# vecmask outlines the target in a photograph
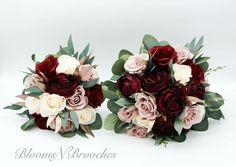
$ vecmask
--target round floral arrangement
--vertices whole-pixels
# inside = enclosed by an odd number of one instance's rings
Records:
[[[28,117],[28,121],[21,126],[21,130],[26,130],[34,126],[37,126],[41,129],[52,130],[61,135],[66,137],[70,137],[78,134],[86,138],[88,133],[93,136],[92,130],[102,128],[102,121],[101,116],[97,113],[96,108],[101,105],[104,99],[103,97],[101,85],[99,81],[99,77],[96,71],[96,65],[92,65],[94,58],[89,51],[89,44],[84,48],[81,53],[75,52],[71,36],[70,37],[66,47],[60,46],[60,50],[54,55],[49,55],[41,62],[37,62],[34,55],[31,56],[35,64],[35,70],[28,68],[29,72],[24,72],[26,75],[23,81],[25,88],[22,93],[23,94],[16,96],[24,101],[5,107],[5,109],[19,110],[25,108],[23,112],[17,114]]]
[[[174,47],[165,41],[159,41],[150,35],[145,35],[142,42],[143,43],[138,54],[133,54],[127,50],[121,50],[118,59],[114,64],[112,68],[113,75],[111,80],[103,82],[103,92],[105,97],[109,99],[107,105],[108,108],[112,113],[107,116],[104,123],[105,128],[109,130],[113,130],[117,133],[126,132],[128,135],[143,138],[149,137],[155,139],[157,144],[166,143],[171,140],[173,141],[182,142],[186,139],[186,135],[190,130],[199,131],[204,131],[208,129],[208,119],[210,118],[218,120],[224,117],[220,109],[224,102],[223,98],[217,93],[209,91],[209,84],[206,76],[212,71],[223,68],[219,67],[213,69],[209,67],[208,61],[209,57],[205,57],[201,52],[203,45],[203,36],[197,42],[195,38],[184,46],[178,46]]]

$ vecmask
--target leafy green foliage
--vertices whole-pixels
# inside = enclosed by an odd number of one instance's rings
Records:
[[[119,120],[117,115],[112,113],[110,114],[105,118],[104,123],[104,128],[107,130],[113,130],[117,121]]]
[[[94,130],[100,129],[102,126],[102,118],[101,117],[97,112],[95,122],[94,122],[88,126],[90,127],[90,128]]]
[[[2,109],[6,109],[17,110],[19,110],[23,107],[16,104],[12,104],[12,105],[7,106]]]
[[[63,137],[69,138],[72,137],[76,135],[76,131],[72,131],[72,132],[58,133]]]
[[[83,88],[87,88],[92,87],[97,84],[97,83],[99,79],[98,77],[97,79],[95,79],[88,81],[84,81],[82,82]]]
[[[208,117],[216,120],[224,119],[224,116],[221,110],[219,109],[215,109],[217,110],[211,109],[206,107],[206,110]]]
[[[125,122],[122,121],[118,119],[114,127],[115,134],[116,133],[122,133],[123,132],[125,128],[129,127],[129,123]]]
[[[196,124],[191,127],[192,130],[201,131],[206,131],[207,130],[209,125],[208,120],[208,118],[206,114],[205,117],[200,123]]]
[[[27,96],[31,96],[36,97],[41,95],[44,93],[36,86],[32,87],[31,87],[27,89],[25,89],[25,93]]]
[[[112,69],[112,73],[115,75],[119,76],[123,75],[124,71],[125,73],[124,65],[125,63],[128,59],[130,55],[125,55],[127,54],[123,55],[113,64]]]
[[[206,92],[204,95],[203,99],[204,99],[206,104],[208,108],[212,109],[216,109],[215,110],[220,108],[224,103],[224,99],[223,98],[220,94],[212,92]]]
[[[112,100],[108,100],[107,105],[108,108],[111,112],[116,114],[119,110],[119,109],[123,107],[117,104]]]
[[[26,130],[27,130],[36,125],[35,120],[35,118],[32,118],[30,119],[21,126],[21,129],[25,131]]]
[[[108,99],[115,100],[119,99],[119,97],[116,92],[115,92],[111,90],[109,90],[107,86],[102,86],[103,96]]]
[[[65,128],[66,128],[67,123],[69,116],[69,112],[64,112],[60,115],[62,127]]]
[[[144,46],[146,49],[147,50],[153,47],[154,46],[158,46],[159,44],[156,38],[149,34],[147,34],[143,37],[143,41],[142,42]]]
[[[188,45],[188,42],[185,46],[189,48],[190,52],[194,54],[194,56],[196,56],[200,53],[201,49],[203,46],[204,37],[202,35],[201,38],[197,41],[199,42],[196,42],[196,38],[193,39]]]
[[[79,127],[79,119],[76,113],[74,112],[76,111],[70,111],[70,116],[74,124],[76,129],[80,128]]]
[[[130,100],[126,98],[120,98],[116,101],[115,102],[116,104],[120,106],[128,106],[126,107],[133,105],[135,102],[132,100]]]

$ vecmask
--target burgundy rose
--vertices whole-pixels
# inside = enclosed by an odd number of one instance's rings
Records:
[[[199,82],[199,83],[205,80],[204,76],[204,72],[202,68],[196,64],[194,63],[193,62],[191,59],[187,59],[189,60],[186,60],[184,64],[187,65],[189,65],[191,68],[192,72],[192,76],[191,80],[196,81],[194,82]]]
[[[60,73],[51,78],[47,83],[47,87],[46,92],[49,92],[51,94],[59,94],[57,95],[68,97],[73,95],[79,83],[79,81],[77,77],[71,75],[67,75],[62,73]]]
[[[157,101],[157,110],[162,113],[169,117],[175,117],[179,115],[183,110],[185,105],[186,92],[185,87],[181,84],[177,84],[166,88],[156,97]]]
[[[187,90],[187,95],[190,96],[199,97],[197,98],[202,99],[205,92],[205,87],[200,83],[194,81],[190,81],[186,86]]]
[[[134,74],[125,73],[124,75],[117,80],[117,84],[119,91],[121,91],[125,96],[129,96],[133,94],[134,93],[139,92],[141,88],[141,82],[138,76]]]
[[[40,129],[50,129],[50,128],[46,126],[47,120],[47,118],[45,117],[43,117],[39,114],[34,113],[34,114],[31,115],[35,118],[35,122]]]
[[[52,55],[49,55],[43,62],[39,63],[36,64],[35,73],[41,76],[43,75],[41,74],[42,72],[44,76],[42,77],[47,76],[45,77],[50,78],[54,75],[56,75],[56,69],[58,65],[58,59]]]
[[[154,93],[159,92],[163,89],[167,87],[169,82],[170,77],[168,72],[165,70],[158,70],[156,69],[151,72],[145,74],[142,79],[141,82],[142,83],[141,86],[143,90],[148,92],[150,93]]]
[[[153,63],[160,66],[164,67],[169,65],[170,60],[173,60],[173,63],[176,63],[177,61],[177,54],[174,48],[169,45],[164,45],[166,46],[155,46],[149,49],[150,54],[152,58]]]
[[[101,85],[97,85],[97,84],[92,87],[88,88],[85,89],[85,96],[89,97],[88,98],[88,104],[92,107],[97,108],[95,107],[101,106],[102,103],[104,98],[103,97],[102,89]]]
[[[166,119],[161,116],[162,117],[157,117],[154,124],[152,128],[152,132],[153,130],[154,134],[168,136],[172,136],[177,134],[177,133],[174,127],[174,120],[175,119],[171,118],[166,117],[168,118]]]

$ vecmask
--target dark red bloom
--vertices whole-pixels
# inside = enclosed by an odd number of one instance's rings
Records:
[[[151,93],[157,93],[159,92],[168,86],[169,82],[170,76],[168,72],[169,71],[163,70],[158,70],[156,69],[152,71],[145,74],[143,77],[141,81],[141,85],[143,90],[148,92]]]
[[[88,104],[92,107],[97,108],[95,107],[101,106],[102,103],[104,98],[103,99],[103,94],[101,85],[97,85],[97,84],[92,87],[88,88],[85,89],[86,92],[85,95],[86,96],[88,97]]]
[[[173,63],[177,62],[177,54],[173,47],[170,46],[170,45],[167,45],[163,46],[155,46],[149,49],[150,54],[152,58],[153,63],[159,66],[164,67],[168,66],[171,59],[172,61],[173,59]]]
[[[185,105],[186,92],[185,87],[181,84],[177,84],[166,88],[156,97],[157,105],[157,110],[162,113],[169,117],[175,117],[179,115],[183,110]]]
[[[196,82],[200,82],[199,83],[205,80],[204,76],[204,72],[202,68],[196,64],[194,63],[192,63],[194,62],[190,59],[186,60],[184,63],[185,65],[189,65],[190,66],[192,71],[192,75],[191,80]]]
[[[58,59],[52,55],[49,55],[43,62],[39,63],[36,64],[35,73],[41,76],[43,75],[41,74],[42,72],[44,76],[42,77],[46,76],[49,80],[52,76],[56,75],[56,69],[58,65]]]
[[[161,116],[162,117],[157,117],[154,124],[152,128],[152,130],[154,133],[155,134],[163,136],[172,136],[177,134],[177,133],[174,127],[174,120],[173,118],[169,118],[165,119]]]
[[[125,73],[124,75],[117,80],[117,86],[120,92],[121,91],[125,96],[129,96],[132,95],[132,94],[140,91],[141,87],[141,82],[138,76],[134,74]]]
[[[201,83],[193,81],[191,81],[186,85],[187,91],[187,95],[190,96],[199,97],[197,98],[202,99],[204,95],[205,91],[205,88]]]
[[[34,113],[34,114],[31,115],[35,118],[35,122],[40,129],[50,129],[50,128],[46,126],[47,120],[47,118],[45,117],[43,117],[39,114]]]
[[[69,96],[73,95],[74,92],[79,83],[79,79],[77,77],[70,75],[68,75],[61,73],[54,76],[50,79],[49,79],[47,83],[47,87],[46,92],[49,92],[51,94],[57,94],[61,96],[69,97]]]

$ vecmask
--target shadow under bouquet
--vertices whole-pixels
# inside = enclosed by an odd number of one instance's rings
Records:
[[[52,130],[65,137],[70,137],[76,134],[87,138],[87,134],[93,135],[92,130],[102,128],[102,121],[101,116],[97,113],[96,108],[101,105],[104,99],[102,93],[102,89],[96,69],[96,65],[92,65],[94,58],[89,51],[89,44],[79,53],[74,51],[74,47],[71,36],[70,37],[66,47],[60,46],[60,50],[55,54],[49,55],[41,62],[36,61],[35,55],[32,55],[32,59],[35,64],[35,69],[28,68],[29,72],[24,72],[26,75],[23,81],[25,88],[21,95],[16,96],[24,101],[22,101],[6,107],[4,108],[15,110],[25,109],[25,111],[17,114],[28,117],[28,121],[21,126],[21,130],[26,130],[34,126],[37,126],[41,129]]]
[[[206,77],[211,71],[215,71],[223,67],[218,67],[214,69],[210,68],[208,62],[209,57],[205,57],[201,52],[203,45],[203,36],[197,42],[195,38],[184,46],[180,46],[172,47],[167,41],[159,41],[151,35],[145,35],[142,42],[143,43],[138,54],[134,54],[127,50],[121,50],[118,59],[112,67],[112,71],[113,75],[111,79],[103,83],[103,90],[104,96],[108,99],[107,106],[112,113],[107,116],[104,123],[105,129],[109,130],[113,130],[117,133],[127,133],[128,135],[143,138],[154,138],[157,144],[165,144],[169,141],[183,142],[186,138],[186,134],[191,130],[198,131],[204,131],[208,129],[208,119],[210,118],[218,120],[224,117],[220,109],[224,102],[223,98],[217,93],[209,91],[209,84]]]

